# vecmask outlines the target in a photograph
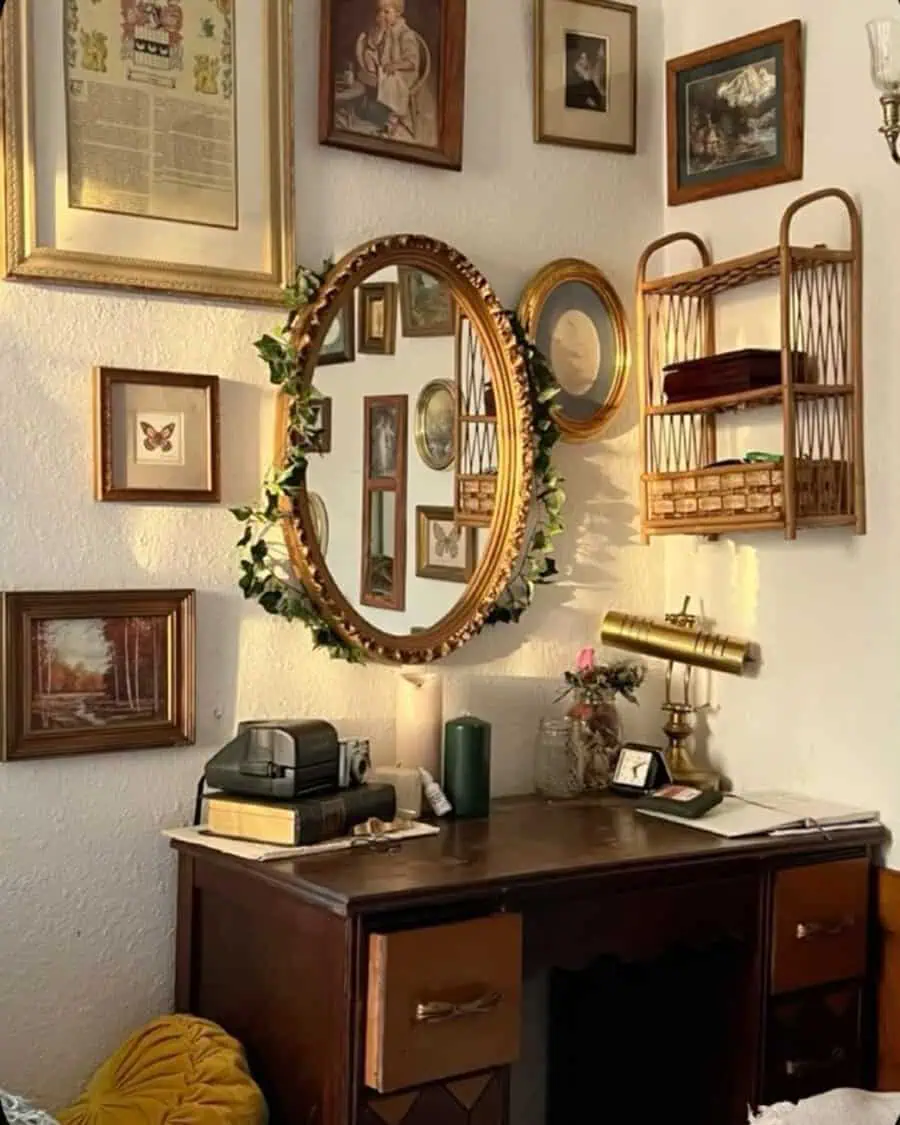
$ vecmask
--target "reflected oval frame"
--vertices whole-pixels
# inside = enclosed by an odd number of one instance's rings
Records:
[[[589,287],[598,297],[606,309],[612,325],[616,346],[612,383],[605,400],[588,419],[580,420],[567,417],[560,408],[553,413],[565,442],[572,443],[584,443],[598,438],[620,408],[624,397],[631,366],[631,354],[626,314],[621,299],[603,272],[590,263],[581,259],[567,258],[553,261],[541,269],[529,282],[520,299],[518,314],[524,328],[530,339],[534,340],[542,311],[551,294],[563,284],[579,282]]]
[[[498,475],[495,508],[486,548],[461,598],[441,620],[419,633],[393,636],[374,627],[356,611],[334,581],[316,540],[311,509],[305,483],[296,498],[294,517],[283,521],[286,548],[298,579],[332,625],[348,642],[361,648],[370,659],[392,664],[424,664],[443,658],[475,637],[507,586],[522,550],[533,486],[534,432],[526,359],[511,322],[487,280],[463,254],[443,242],[422,235],[406,234],[373,239],[350,252],[329,271],[313,301],[300,314],[290,336],[308,387],[330,320],[353,289],[377,272],[391,266],[408,266],[427,271],[449,284],[460,309],[476,328],[489,362],[496,400],[498,424]],[[275,464],[283,464],[287,450],[289,401],[283,392],[276,402]]]

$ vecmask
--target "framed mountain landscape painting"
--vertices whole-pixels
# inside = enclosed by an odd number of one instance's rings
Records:
[[[668,189],[669,205],[686,203],[802,178],[804,129],[802,55],[802,23],[796,20],[671,60],[667,64]]]

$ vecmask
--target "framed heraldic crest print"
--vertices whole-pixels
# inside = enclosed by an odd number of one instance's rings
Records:
[[[465,85],[466,0],[322,0],[319,95],[319,137],[320,143],[460,171],[462,162]]]
[[[95,496],[101,501],[167,501],[177,503],[218,503],[221,497],[220,464],[219,380],[216,376],[175,374],[99,368],[94,373]]]
[[[2,148],[4,159],[0,187],[4,207],[3,268],[8,278],[143,289],[248,302],[282,304],[282,287],[294,278],[294,225],[291,0],[7,0],[0,26],[3,84]]]
[[[101,591],[97,592],[20,592],[3,595],[4,761],[85,753],[189,745],[195,741],[195,596],[192,590]]]
[[[535,52],[534,95],[535,141],[630,153],[636,152],[637,71],[637,9],[631,5],[605,0],[535,0],[534,17]]]

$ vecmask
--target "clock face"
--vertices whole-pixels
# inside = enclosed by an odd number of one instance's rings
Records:
[[[616,779],[617,783],[641,788],[645,786],[653,757],[650,751],[625,748],[622,752],[616,770]]]

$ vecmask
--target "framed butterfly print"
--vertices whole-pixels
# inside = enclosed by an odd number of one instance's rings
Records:
[[[452,582],[467,583],[474,573],[477,551],[477,527],[461,527],[455,522],[453,507],[418,506],[416,510],[417,547],[416,564],[416,577]]]
[[[221,499],[219,381],[215,376],[151,372],[102,367],[94,370],[95,497],[101,501],[137,502],[218,503]]]

